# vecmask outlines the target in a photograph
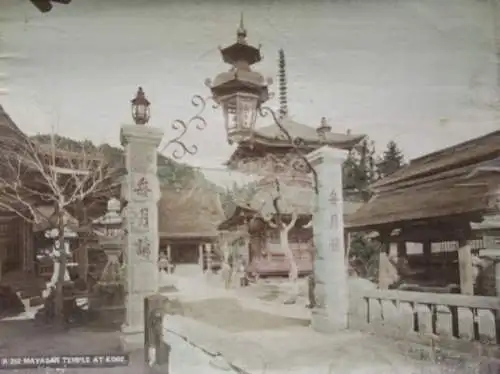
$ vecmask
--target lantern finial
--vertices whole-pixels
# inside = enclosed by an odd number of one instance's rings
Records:
[[[244,26],[244,21],[243,12],[241,12],[240,18],[240,22],[239,26],[237,30],[237,42],[241,44],[246,44],[246,40],[247,32]]]

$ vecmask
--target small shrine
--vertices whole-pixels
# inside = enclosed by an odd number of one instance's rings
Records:
[[[280,230],[275,228],[277,213],[281,216],[279,221],[289,223],[288,239],[290,248],[296,260],[299,274],[304,275],[312,271],[312,229],[310,223],[312,217],[314,200],[314,189],[313,180],[307,164],[297,154],[297,150],[305,155],[323,146],[350,150],[363,139],[364,135],[334,132],[324,117],[316,128],[295,121],[288,112],[286,72],[284,51],[279,50],[279,98],[280,104],[278,120],[289,136],[276,124],[253,128],[235,139],[237,146],[225,165],[229,168],[258,178],[256,191],[251,197],[239,202],[236,196],[236,208],[231,216],[219,225],[219,230],[236,231],[246,230],[250,234],[247,240],[248,256],[247,272],[256,273],[261,276],[286,275],[289,269],[280,242]],[[260,61],[261,57],[257,49],[248,45],[246,41],[246,31],[241,23],[238,33],[238,48],[232,48],[241,52],[236,56],[227,56],[229,47],[221,50],[223,60],[236,66],[249,66]],[[346,215],[358,208],[360,204],[345,202],[344,208]],[[290,138],[301,139],[299,143],[293,145]],[[277,201],[276,194],[281,195]]]

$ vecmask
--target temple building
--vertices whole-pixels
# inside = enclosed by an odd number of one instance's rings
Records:
[[[84,163],[81,153],[44,147],[43,145],[33,143],[18,127],[0,105],[0,138],[2,162],[1,175],[6,184],[2,185],[0,209],[0,284],[7,285],[29,297],[38,293],[45,287],[44,280],[50,272],[51,265],[39,261],[36,249],[48,246],[43,233],[49,228],[54,226],[57,219],[54,206],[50,206],[44,196],[49,196],[47,181],[36,167],[45,168],[52,173],[57,173],[63,181],[70,180],[79,172],[85,173],[88,171],[77,169],[83,164],[96,161],[101,162],[101,158],[95,160],[86,154]],[[111,186],[121,172],[117,168],[117,173],[109,171],[103,184],[110,187],[87,195],[76,203],[67,206],[67,217],[73,216],[74,226],[85,226],[87,218],[97,217],[105,211],[106,203],[111,194],[120,192]],[[16,158],[24,172],[16,177],[25,191],[31,191],[28,195],[14,200],[10,191],[13,176],[12,157]],[[27,162],[22,163],[16,152],[21,151],[34,153],[26,156]],[[79,258],[69,258],[68,262],[79,261]],[[34,159],[38,164],[34,166],[28,163],[35,163]]]
[[[178,188],[163,186],[159,206],[159,221],[160,251],[165,253],[175,267],[186,265],[198,265],[201,271],[206,270],[209,258],[214,265],[219,260],[215,251],[219,234],[216,225],[225,218],[220,202],[218,192],[194,180],[189,187]]]
[[[323,117],[316,128],[296,121],[288,112],[285,64],[284,51],[279,52],[279,94],[280,106],[278,119],[288,135],[276,124],[256,126],[251,135],[241,139],[226,164],[229,169],[241,172],[255,177],[257,186],[251,197],[242,200],[235,196],[236,207],[232,215],[218,226],[221,231],[249,232],[246,242],[248,253],[246,261],[249,272],[257,273],[261,276],[286,275],[289,267],[280,244],[280,231],[273,224],[279,216],[280,222],[292,224],[288,236],[289,243],[301,275],[309,273],[312,269],[312,229],[309,224],[312,218],[314,199],[314,183],[308,167],[297,153],[305,155],[323,146],[328,146],[349,151],[363,139],[363,135],[333,132],[331,127]],[[239,59],[249,66],[261,60],[260,51],[240,38],[237,43],[240,50],[250,49],[248,53],[241,52]],[[345,202],[344,209],[347,215],[359,207],[359,202]],[[224,54],[229,48],[221,50],[224,61],[234,61]],[[246,31],[240,26],[239,37],[246,36]],[[278,193],[277,207],[272,203]]]
[[[500,131],[491,133],[432,153],[413,160],[405,167],[372,185],[374,196],[355,213],[346,218],[346,229],[350,232],[378,232],[378,239],[381,243],[379,278],[379,288],[384,289],[391,288],[435,292],[451,292],[473,295],[493,296],[500,293],[500,282],[495,287],[495,264],[500,256],[497,244],[500,226],[498,198],[500,178],[499,167],[500,147]],[[404,268],[398,269],[400,279],[396,284],[388,271],[391,266],[391,257],[406,263]],[[498,268],[496,278],[500,273]]]

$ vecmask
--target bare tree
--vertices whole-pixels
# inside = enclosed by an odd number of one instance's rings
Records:
[[[290,246],[290,233],[292,229],[297,228],[297,223],[299,218],[299,214],[295,208],[285,214],[280,207],[280,202],[284,202],[285,198],[282,193],[282,187],[277,177],[274,182],[274,188],[271,193],[271,209],[265,209],[265,202],[260,210],[256,214],[253,219],[261,219],[265,222],[272,228],[279,231],[279,236],[280,248],[288,261],[289,265],[289,270],[288,277],[293,289],[292,293],[286,302],[289,303],[295,303],[298,295],[298,289],[299,269],[296,258]],[[308,228],[312,227],[312,219],[306,224],[301,226],[301,228]]]
[[[57,136],[53,135],[49,144],[45,144],[23,137],[16,137],[14,142],[12,136],[0,137],[0,163],[0,208],[15,214],[27,221],[38,224],[43,222],[50,227],[58,230],[59,273],[57,277],[55,296],[55,311],[56,321],[64,324],[63,297],[62,293],[67,261],[67,255],[64,249],[64,234],[67,223],[66,217],[80,208],[84,207],[89,210],[106,201],[117,191],[121,181],[122,169],[108,161],[98,148],[85,142],[79,149],[68,149],[68,144],[63,144]],[[49,206],[53,208],[53,214],[45,217],[38,207]]]

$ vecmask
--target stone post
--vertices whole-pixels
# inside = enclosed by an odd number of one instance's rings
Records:
[[[207,243],[206,245],[205,243],[206,257],[207,258],[206,263],[207,267],[206,272],[209,274],[211,274],[212,270],[212,247],[211,243]]]
[[[163,132],[158,128],[136,125],[124,125],[121,129],[121,142],[125,149],[127,175],[123,188],[124,197],[128,202],[124,225],[126,234],[124,242],[125,248],[126,288],[127,292],[125,305],[126,309],[125,322],[122,328],[122,344],[124,349],[128,351],[142,347],[144,330],[144,298],[159,291],[158,256],[159,252],[158,217],[158,203],[160,196],[159,181],[157,175],[157,148],[163,136]]]
[[[471,250],[471,246],[466,239],[461,239],[458,243],[459,248],[457,249],[458,255],[458,259],[460,280],[460,284],[461,294],[468,295],[474,295],[474,287],[473,266]]]
[[[346,151],[325,146],[307,155],[308,159],[318,174],[319,194],[315,196],[315,207],[313,217],[313,229],[315,249],[314,272],[314,287],[315,305],[312,311],[311,327],[318,332],[330,333],[348,328],[348,294],[347,271],[345,259],[343,209],[342,174],[342,165],[347,156]]]
[[[171,275],[173,266],[172,259],[171,250],[171,246],[169,243],[166,248],[168,263],[168,267],[167,271],[169,275],[170,273]]]
[[[200,269],[203,274],[204,270],[204,244],[199,244],[198,247],[198,253],[199,251],[198,257],[198,261],[200,268]]]

